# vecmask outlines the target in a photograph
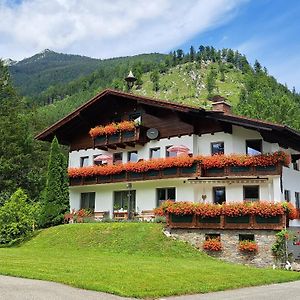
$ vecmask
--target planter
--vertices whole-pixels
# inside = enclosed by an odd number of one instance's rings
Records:
[[[224,175],[224,168],[211,168],[206,170],[206,175],[209,176],[217,176]]]
[[[82,178],[81,177],[77,177],[75,178],[70,178],[70,183],[71,187],[73,185],[81,185],[82,183]]]
[[[193,221],[193,215],[179,215],[171,214],[170,216],[171,222],[176,223],[192,223]]]
[[[277,224],[281,223],[281,216],[278,215],[278,216],[267,217],[255,216],[255,219],[256,223],[261,224]]]
[[[163,175],[176,175],[177,173],[177,169],[176,167],[173,167],[165,169],[162,171]]]
[[[197,166],[198,165],[194,164],[190,167],[182,167],[181,170],[181,174],[192,174],[196,173],[197,167]]]
[[[126,177],[126,172],[122,172],[118,174],[114,174],[113,177],[112,175],[113,179],[118,180],[125,179]]]
[[[233,224],[248,224],[250,221],[250,216],[246,215],[247,216],[241,216],[233,217],[227,216],[225,217],[226,223]]]
[[[276,165],[272,165],[270,166],[256,166],[255,169],[256,171],[265,172],[276,171],[277,167],[276,169]]]
[[[250,172],[251,168],[248,166],[231,166],[230,168],[230,172],[236,173],[245,172]]]
[[[122,138],[126,139],[130,139],[134,138],[135,135],[135,131],[126,131],[122,133]]]
[[[119,142],[120,138],[120,134],[118,133],[108,136],[108,143],[111,144]]]
[[[215,216],[217,217],[199,217],[199,223],[214,223],[212,224],[220,223],[221,219],[221,217],[219,216]]]
[[[101,144],[101,145],[106,143],[106,136],[104,135],[102,136],[98,136],[94,139],[95,145]]]
[[[95,184],[97,182],[96,177],[92,176],[94,177],[85,177],[84,180],[84,184]]]
[[[130,178],[135,179],[143,179],[143,173],[133,172],[131,172],[128,174]]]
[[[146,172],[145,175],[149,177],[155,177],[159,176],[159,171],[157,170],[150,170]]]
[[[101,183],[110,182],[111,178],[110,179],[110,175],[99,175],[101,176],[97,176],[97,182]]]

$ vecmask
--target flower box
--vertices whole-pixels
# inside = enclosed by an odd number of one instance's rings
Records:
[[[248,224],[250,221],[250,216],[248,215],[244,215],[246,216],[239,216],[233,217],[227,216],[225,217],[226,223],[233,224]]]
[[[175,167],[170,167],[172,168],[167,168],[162,171],[163,173],[163,175],[176,175],[177,173],[177,168]]]
[[[73,185],[81,185],[82,183],[82,178],[80,177],[76,177],[74,178],[70,178],[70,184]]]
[[[97,182],[96,177],[85,177],[84,179],[84,183],[87,184],[95,184]]]
[[[199,217],[199,223],[220,223],[221,220],[220,216],[215,216],[217,217]]]
[[[129,172],[128,177],[132,179],[143,179],[143,173],[133,172]]]
[[[206,170],[206,175],[211,176],[217,176],[224,175],[224,168],[216,168],[214,167]]]
[[[181,174],[192,174],[196,173],[197,167],[197,166],[198,165],[194,164],[190,167],[182,167],[181,170]]]
[[[99,144],[105,144],[106,142],[106,136],[97,136],[95,139],[95,143],[96,145]]]
[[[256,223],[261,224],[277,224],[281,222],[281,216],[275,216],[267,217],[255,216],[255,219]]]
[[[230,172],[236,173],[243,172],[250,172],[250,170],[251,170],[249,166],[231,166],[230,168]]]
[[[125,139],[132,139],[135,135],[135,131],[126,131],[122,133],[122,137]]]
[[[124,172],[118,173],[120,174],[115,174],[111,177],[114,177],[112,178],[117,180],[124,179],[126,178],[126,172],[122,171]]]
[[[265,172],[276,171],[276,167],[277,169],[276,165],[271,165],[269,166],[257,166],[255,167],[256,171]]]
[[[118,133],[108,136],[108,143],[111,144],[119,142],[120,138],[120,134]]]
[[[149,177],[158,177],[159,175],[159,171],[157,170],[150,170],[146,172],[146,175]]]
[[[110,182],[110,176],[108,175],[101,175],[97,176],[97,182],[99,183],[103,183]]]
[[[194,216],[192,215],[179,215],[171,214],[170,217],[171,217],[171,221],[174,223],[192,223],[193,221]]]

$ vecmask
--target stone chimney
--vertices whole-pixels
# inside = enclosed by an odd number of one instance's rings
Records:
[[[227,99],[221,96],[217,95],[218,96],[215,96],[210,99],[212,102],[212,110],[217,111],[222,111],[222,112],[230,114],[231,112],[231,105],[227,102],[226,101]]]

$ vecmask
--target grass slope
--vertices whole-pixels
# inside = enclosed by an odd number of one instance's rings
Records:
[[[76,287],[112,293],[125,296],[138,297],[155,297],[173,295],[199,293],[280,282],[300,279],[300,274],[283,271],[267,269],[258,269],[222,262],[209,257],[193,248],[185,243],[166,238],[161,232],[162,228],[160,224],[128,223],[104,223],[100,224],[84,224],[64,225],[42,231],[34,238],[18,247],[0,249],[0,274],[55,281],[68,284]]]
[[[206,85],[206,80],[208,72],[213,69],[217,73],[215,93],[225,97],[235,106],[238,102],[244,76],[240,70],[234,68],[232,64],[225,64],[225,80],[224,82],[220,80],[220,76],[219,68],[217,63],[202,63],[200,68],[199,63],[195,62],[193,63],[186,63],[172,68],[164,74],[160,74],[159,82],[160,88],[158,92],[153,91],[153,85],[150,79],[150,73],[146,73],[143,77],[143,83],[142,88],[134,91],[135,93],[156,98],[169,100],[185,104],[197,106],[201,105],[206,106],[206,100],[208,96]]]

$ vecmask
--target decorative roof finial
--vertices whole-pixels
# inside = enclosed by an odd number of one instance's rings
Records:
[[[134,85],[134,82],[137,80],[133,74],[131,70],[130,71],[128,75],[125,79],[125,80],[127,83],[127,85],[128,91],[132,91],[131,90]]]

